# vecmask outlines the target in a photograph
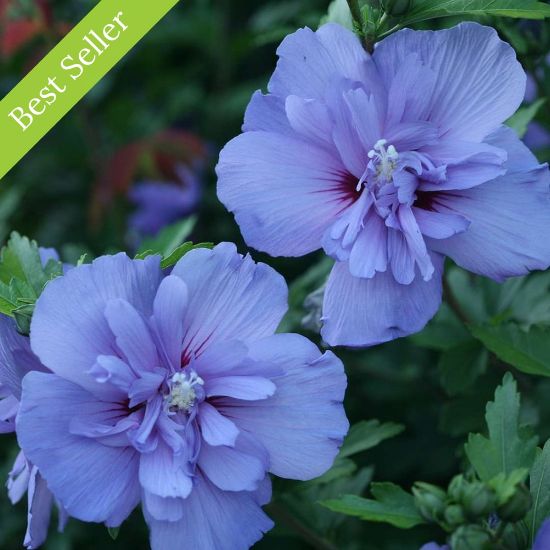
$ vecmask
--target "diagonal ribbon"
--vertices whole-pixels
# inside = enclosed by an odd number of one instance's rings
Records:
[[[101,0],[95,8],[58,44],[47,55],[35,68],[0,101],[0,179],[4,176],[119,60],[172,8],[177,4],[179,0]]]

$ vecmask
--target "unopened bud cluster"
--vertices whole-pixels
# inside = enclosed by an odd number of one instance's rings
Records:
[[[496,528],[502,523],[515,523],[524,519],[532,505],[530,492],[522,482],[516,485],[511,495],[503,496],[499,488],[475,479],[468,479],[461,474],[452,479],[446,491],[438,486],[418,481],[413,488],[416,506],[424,519],[430,522],[438,524],[451,535],[449,540],[452,550],[463,550],[475,548],[477,550],[493,549],[499,547],[495,538]]]

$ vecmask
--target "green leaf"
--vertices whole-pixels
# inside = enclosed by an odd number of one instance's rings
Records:
[[[452,396],[462,393],[473,385],[477,378],[485,372],[488,358],[488,351],[477,341],[472,339],[443,352],[440,357],[439,364],[439,368],[442,386],[449,395]]]
[[[495,326],[481,325],[469,327],[473,336],[479,340],[491,351],[503,361],[526,373],[544,376],[550,376],[550,327],[533,326],[527,331],[523,330],[520,326],[511,322]]]
[[[116,540],[118,537],[120,531],[120,527],[107,527],[107,529],[108,533],[112,540]]]
[[[528,514],[527,518],[530,534],[530,541],[532,542],[543,521],[550,515],[550,438],[546,443],[541,451],[539,451],[530,473],[530,490],[533,500],[532,508]]]
[[[511,117],[505,123],[510,127],[515,130],[519,137],[522,138],[527,131],[528,125],[535,118],[540,108],[546,103],[546,98],[540,98],[527,106],[521,108]]]
[[[13,232],[6,246],[2,250],[0,260],[0,280],[5,283],[10,283],[13,278],[25,283],[34,291],[36,298],[41,292],[44,285],[48,282],[48,278],[45,276],[40,257],[38,246],[35,241],[31,241],[26,237],[21,237],[18,233]]]
[[[366,450],[373,448],[386,439],[393,437],[401,433],[404,429],[403,425],[391,422],[380,423],[377,419],[366,421],[362,421],[352,426],[344,442],[339,455],[340,458],[347,457]]]
[[[153,255],[158,254],[158,253],[151,249],[148,249],[141,252],[139,252],[135,254],[134,259],[138,260],[142,260],[149,256]]]
[[[383,483],[371,483],[371,491],[376,500],[363,498],[353,495],[345,495],[339,499],[332,499],[320,503],[332,511],[358,517],[368,521],[388,523],[404,530],[425,523],[415,505],[413,496],[394,484],[385,482]]]
[[[29,304],[23,304],[14,309],[12,313],[17,325],[18,330],[21,334],[28,335],[30,332],[30,328],[32,316],[34,312],[34,303]]]
[[[0,312],[15,317],[20,331],[27,334],[29,329],[32,306],[42,291],[45,285],[52,279],[62,274],[62,263],[51,259],[43,268],[38,246],[34,241],[13,232],[6,246],[2,248],[0,255]]]
[[[342,477],[351,476],[357,469],[357,465],[350,459],[338,456],[336,459],[332,467],[320,477],[310,480],[309,484],[322,484],[331,482]]]
[[[436,316],[422,331],[411,336],[408,338],[416,345],[425,348],[437,350],[449,350],[458,345],[471,340],[471,336],[462,323],[453,314],[449,313],[447,304],[443,304]]]
[[[485,416],[489,434],[488,438],[480,434],[470,434],[465,449],[467,456],[482,481],[489,481],[502,473],[507,477],[515,470],[523,468],[530,468],[535,458],[537,439],[519,427],[520,398],[515,381],[509,372],[504,377],[502,385],[496,389],[494,401],[487,404]]]
[[[508,475],[501,473],[496,476],[487,483],[489,487],[491,487],[497,496],[499,507],[509,501],[515,493],[517,485],[524,482],[529,473],[528,468],[521,468],[513,471]]]
[[[348,519],[345,515],[335,514],[318,503],[322,501],[339,498],[344,494],[362,494],[371,481],[373,473],[373,467],[365,467],[351,475],[345,475],[330,479],[324,477],[294,485],[293,490],[279,495],[278,497],[282,502],[287,510],[296,518],[324,537],[334,538],[334,530]],[[325,478],[324,482],[320,481]]]
[[[0,313],[8,315],[12,315],[12,311],[17,307],[17,295],[12,285],[5,284],[4,282],[0,282]]]
[[[534,19],[543,19],[550,16],[550,5],[535,0],[419,0],[414,0],[412,9],[399,21],[400,28],[425,20],[442,17],[467,15],[474,16],[481,16],[488,15],[493,16]]]
[[[144,239],[137,252],[136,258],[141,259],[146,255],[157,254],[167,257],[175,251],[191,233],[196,223],[196,216],[192,216],[174,224],[167,226],[155,237]]]
[[[201,248],[206,248],[210,249],[214,247],[213,243],[207,242],[202,243],[194,244],[190,241],[188,241],[179,246],[170,254],[162,259],[161,264],[161,268],[165,269],[174,265],[182,258],[185,254],[194,249]]]
[[[78,259],[76,263],[77,268],[78,267],[85,264],[85,263],[89,263],[88,255],[87,253],[83,253]]]

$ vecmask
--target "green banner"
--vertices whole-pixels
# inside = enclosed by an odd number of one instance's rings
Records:
[[[179,0],[102,0],[0,103],[0,179],[113,67],[172,7],[177,4]]]

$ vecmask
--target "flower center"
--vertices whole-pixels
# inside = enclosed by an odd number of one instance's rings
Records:
[[[378,185],[388,183],[392,181],[393,173],[397,165],[399,155],[395,147],[391,144],[387,146],[387,140],[381,139],[375,143],[373,148],[368,153],[369,162],[357,185],[356,191],[360,191],[362,185],[371,177],[374,179],[374,183]]]
[[[387,181],[391,181],[393,172],[396,166],[399,156],[394,146],[390,144],[386,149],[387,142],[385,139],[381,139],[375,144],[373,149],[369,151],[368,156],[376,170],[378,177],[383,178]]]
[[[187,413],[191,410],[199,396],[197,394],[203,394],[202,386],[204,385],[203,379],[199,377],[194,370],[189,373],[179,372],[173,375],[169,382],[170,393],[165,396],[166,405],[169,411],[174,412],[186,411]]]

